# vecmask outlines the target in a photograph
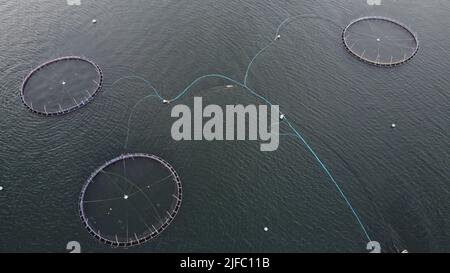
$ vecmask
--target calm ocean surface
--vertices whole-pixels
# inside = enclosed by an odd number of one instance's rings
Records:
[[[450,41],[450,2],[445,0],[381,0],[381,5],[370,6],[363,0],[307,1],[251,0],[94,0],[81,0],[81,6],[69,6],[65,0],[0,0],[0,184],[4,189],[0,193],[0,251],[66,252],[67,241],[79,241],[83,252],[135,251],[142,252],[366,252],[367,240],[345,202],[309,151],[295,138],[283,135],[277,152],[261,153],[257,142],[174,142],[169,134],[173,120],[170,116],[171,107],[150,99],[139,105],[131,117],[128,147],[123,149],[131,109],[140,99],[149,94],[150,88],[140,80],[116,81],[125,76],[139,75],[149,81],[166,97],[173,97],[199,76],[217,72],[242,81],[250,59],[273,38],[278,25],[286,18],[285,9],[292,15],[309,14],[318,16],[294,20],[281,30],[282,39],[259,56],[249,74],[248,85],[280,108],[315,150],[336,179],[362,219],[372,240],[380,242],[383,251],[395,252],[407,249],[411,252],[450,252]],[[81,188],[92,171],[106,161],[124,152],[143,152],[159,155],[171,163],[181,175],[184,193],[181,210],[169,228],[158,238],[142,246],[126,250],[112,249],[95,241],[82,226],[78,213],[78,200]],[[33,114],[25,108],[20,98],[20,88],[23,78],[36,66],[51,59],[69,55],[87,56],[101,66],[105,77],[105,87],[89,105],[66,116],[47,118]],[[341,31],[351,20],[370,15],[386,16],[401,21],[416,32],[420,41],[419,53],[408,63],[393,69],[378,68],[360,62],[347,53],[341,41]],[[195,95],[203,96],[205,104],[253,104],[261,102],[242,89],[225,90],[226,80],[206,79],[194,87],[179,103],[191,104]],[[281,125],[281,132],[288,132],[288,127]],[[390,128],[391,123],[398,124],[395,130]]]

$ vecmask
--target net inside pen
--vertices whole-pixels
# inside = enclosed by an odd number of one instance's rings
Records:
[[[127,247],[142,244],[156,237],[168,227],[180,209],[182,198],[182,188],[180,178],[175,170],[168,162],[154,155],[142,154],[126,154],[110,160],[93,172],[82,189],[80,200],[80,216],[83,223],[91,235],[103,243],[119,247]]]
[[[415,56],[419,47],[419,42],[415,33],[410,28],[403,24],[390,18],[380,17],[363,17],[351,22],[344,30],[342,34],[342,40],[347,51],[360,60],[367,63],[379,66],[396,66],[407,62]]]
[[[25,79],[22,85],[21,92],[22,99],[25,105],[33,112],[44,115],[59,115],[67,113],[82,107],[92,100],[102,87],[103,78],[103,74],[99,66],[93,62],[85,58],[74,56],[70,56],[52,60],[43,64],[31,71]]]

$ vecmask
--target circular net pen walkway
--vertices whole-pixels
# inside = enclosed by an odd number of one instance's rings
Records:
[[[416,34],[407,26],[395,20],[384,17],[370,16],[372,17],[362,17],[351,22],[342,32],[342,40],[347,51],[358,59],[362,61],[376,66],[389,67],[400,65],[406,63],[416,55],[419,48],[419,42]]]
[[[91,61],[85,58],[76,56],[68,56],[52,60],[41,65],[36,68],[29,73],[24,80],[21,89],[21,95],[23,103],[33,112],[41,115],[50,116],[60,115],[68,113],[82,107],[92,100],[102,87],[103,77],[102,71],[98,65]]]
[[[129,247],[144,243],[156,237],[164,231],[174,219],[180,208],[182,200],[182,187],[180,178],[174,168],[166,161],[156,156],[142,153],[121,155],[107,162],[93,172],[83,187],[81,192],[79,204],[79,213],[83,224],[92,236],[101,242],[114,247]]]

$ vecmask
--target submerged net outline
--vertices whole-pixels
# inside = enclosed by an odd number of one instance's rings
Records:
[[[123,154],[106,162],[92,173],[84,185],[81,192],[79,202],[79,215],[84,226],[93,237],[103,243],[115,247],[129,247],[142,244],[156,237],[166,229],[174,219],[180,209],[182,201],[182,187],[181,180],[175,169],[166,161],[158,156],[142,153],[134,153],[132,154]],[[117,233],[113,236],[109,234],[102,234],[100,230],[93,227],[89,220],[89,215],[86,214],[85,205],[91,201],[85,200],[86,192],[91,184],[94,183],[94,179],[108,167],[121,162],[125,163],[126,160],[133,160],[138,159],[150,160],[160,165],[164,168],[169,171],[170,175],[158,181],[154,184],[166,181],[169,177],[175,183],[176,191],[172,196],[176,202],[171,207],[171,211],[166,211],[166,215],[156,228],[153,224],[148,225],[145,221],[146,228],[146,232],[138,235],[135,233],[128,237],[128,222],[127,225],[127,233],[126,240],[117,236]],[[139,191],[144,195],[146,194],[140,189],[134,193],[130,194],[130,197]],[[95,200],[100,202],[112,200],[112,198],[108,200]],[[114,199],[122,199],[121,197],[113,198]],[[127,195],[125,199],[129,199]]]
[[[94,62],[84,57],[76,56],[66,56],[51,60],[40,65],[31,71],[25,78],[21,87],[21,99],[24,104],[31,112],[46,116],[56,116],[69,113],[82,107],[89,103],[98,93],[102,89],[103,81],[103,73],[100,67]],[[97,75],[97,80],[93,80],[95,84],[93,90],[82,90],[78,92],[85,92],[79,101],[74,97],[71,98],[72,100],[68,106],[63,107],[60,103],[56,109],[48,109],[46,104],[40,105],[33,104],[32,98],[27,93],[27,89],[31,79],[40,72],[52,65],[64,62],[70,62],[72,61],[80,61],[88,64],[93,67]],[[70,95],[64,90],[66,82],[62,82],[62,86],[60,92],[64,95]],[[54,104],[53,107],[57,107]]]
[[[406,25],[396,20],[387,17],[377,16],[365,16],[352,21],[346,26],[342,32],[342,41],[345,48],[350,54],[359,60],[366,63],[381,67],[391,67],[403,64],[411,60],[417,53],[419,49],[419,41],[417,35]],[[386,23],[391,24],[391,28],[396,28],[397,34],[407,36],[405,37],[393,37],[383,36],[380,32],[380,30],[376,31],[375,23]],[[367,23],[368,29],[368,33],[355,32],[351,29],[364,23]],[[377,44],[377,55],[373,51],[372,55],[366,51],[371,51],[373,50],[368,50],[367,46],[372,46]],[[389,46],[388,50],[390,54],[383,54],[379,52],[382,45],[385,49]],[[392,54],[392,51],[401,51],[397,54]],[[357,38],[349,38],[353,36]]]

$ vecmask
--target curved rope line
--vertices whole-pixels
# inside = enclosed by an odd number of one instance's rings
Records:
[[[254,61],[256,60],[258,56],[275,43],[276,38],[267,45],[257,52],[257,53],[252,59],[247,67],[243,83],[222,74],[209,74],[198,77],[185,87],[180,93],[167,102],[173,102],[179,100],[189,92],[191,88],[201,81],[208,78],[217,78],[226,80],[235,84],[241,87],[270,106],[274,105],[269,100],[252,89],[247,84],[248,74]],[[348,198],[334,177],[323,162],[309,143],[305,139],[299,131],[291,124],[286,117],[286,122],[293,133],[303,144],[312,155],[316,161],[335,187],[356,220],[362,231],[364,236],[366,237],[368,241],[372,241],[363,222]],[[276,37],[278,36],[284,26],[292,22],[296,19],[303,18],[315,18],[322,19],[337,25],[333,20],[315,15],[311,14],[307,14],[305,15],[299,15],[286,18],[278,27],[276,33]],[[150,85],[155,93],[155,94],[163,102],[167,101],[160,94],[146,79],[138,76],[129,76],[124,78],[130,78],[134,77],[138,79],[142,80]]]

